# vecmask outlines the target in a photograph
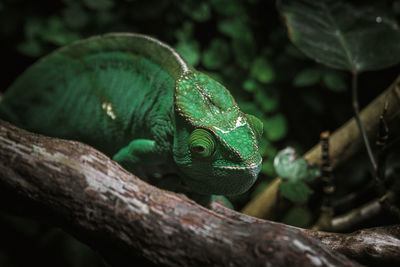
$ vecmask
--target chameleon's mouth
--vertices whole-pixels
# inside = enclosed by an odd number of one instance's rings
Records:
[[[240,194],[248,190],[255,182],[261,169],[262,163],[262,159],[260,155],[259,155],[236,162],[227,162],[222,160],[211,164],[207,162],[196,162],[189,165],[181,165],[181,170],[184,174],[184,182],[188,185],[191,190],[200,194],[232,195]]]
[[[225,165],[213,166],[213,170],[207,171],[203,169],[201,173],[200,172],[195,175],[188,176],[185,182],[193,191],[202,194],[231,195],[235,195],[243,193],[249,189],[255,182],[261,169],[261,160],[260,162],[239,166],[227,166]]]
[[[241,170],[256,169],[261,168],[262,160],[261,156],[259,160],[259,161],[255,163],[246,164],[246,162],[243,164],[233,165],[235,166],[229,165],[214,165],[215,168],[224,169],[232,169]]]

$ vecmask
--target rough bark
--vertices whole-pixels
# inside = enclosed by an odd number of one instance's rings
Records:
[[[376,138],[377,132],[379,125],[379,118],[387,102],[386,121],[391,125],[399,124],[400,116],[400,77],[398,77],[395,82],[360,112],[360,118],[363,124],[369,138]],[[330,159],[331,167],[334,168],[341,163],[346,161],[362,147],[362,140],[355,119],[352,118],[333,133],[330,137]],[[281,178],[276,178],[269,189],[268,188],[257,197],[246,205],[242,211],[243,213],[260,218],[270,218],[271,213],[271,208],[276,206],[277,197]],[[321,165],[321,145],[319,142],[304,155],[304,157],[310,165]]]
[[[274,222],[251,223],[229,216],[222,215],[200,206],[183,196],[158,189],[131,175],[104,155],[84,144],[36,135],[17,128],[0,120],[0,188],[17,193],[55,217],[67,229],[96,249],[111,263],[119,266],[123,263],[133,264],[138,255],[147,259],[153,263],[174,266],[185,266],[189,265],[204,266],[213,265],[222,266],[357,266],[357,264],[339,253],[334,252],[318,241],[299,229]]]
[[[348,234],[327,232],[305,229],[298,229],[319,240],[333,250],[343,254],[362,263],[369,265],[400,266],[400,225],[393,225],[391,226],[379,227],[368,229],[359,230]],[[211,208],[215,211],[226,216],[245,222],[262,224],[267,221],[230,210],[218,203],[215,202],[211,204]]]
[[[396,225],[392,226],[382,227],[359,230],[353,233],[347,234],[340,234],[316,231],[308,230],[303,230],[322,241],[325,244],[336,251],[344,254],[350,257],[368,265],[393,266],[399,266],[400,262],[400,225]]]

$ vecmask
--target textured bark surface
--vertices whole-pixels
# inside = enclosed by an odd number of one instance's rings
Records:
[[[400,225],[393,225],[391,226],[379,227],[375,228],[359,230],[352,233],[347,233],[347,234],[327,232],[305,229],[299,229],[307,234],[316,238],[333,250],[338,252],[367,265],[400,266]],[[218,203],[215,202],[211,204],[211,208],[215,211],[229,217],[246,222],[257,223],[263,224],[267,221],[230,210]]]
[[[35,135],[0,121],[0,188],[17,193],[25,199],[51,214],[68,230],[100,252],[113,265],[134,264],[138,255],[154,263],[175,266],[197,265],[252,266],[357,266],[357,264],[339,253],[333,251],[302,230],[281,224],[259,220],[245,219],[238,213],[233,212],[227,216],[202,207],[183,196],[160,190],[134,177],[104,155],[81,143],[61,140]]]
[[[335,250],[368,265],[393,266],[400,266],[400,225],[396,225],[392,226],[382,227],[361,230],[348,234],[339,234],[307,230],[303,230],[313,236],[321,240],[325,244]]]

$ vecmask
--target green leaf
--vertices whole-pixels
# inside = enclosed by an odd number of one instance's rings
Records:
[[[65,45],[79,39],[81,37],[75,32],[69,31],[62,22],[60,18],[56,16],[51,16],[46,22],[46,27],[42,29],[41,33],[40,34],[41,39],[47,42],[60,46]]]
[[[233,19],[231,19],[223,20],[218,23],[218,28],[220,32],[234,39],[253,40],[251,31],[243,20],[238,17],[237,17]]]
[[[113,1],[114,0],[83,0],[83,1],[88,8],[95,10],[106,10],[112,8],[114,4]]]
[[[264,58],[258,58],[253,62],[251,70],[251,76],[257,78],[260,82],[265,83],[269,83],[275,80],[275,72],[271,64]]]
[[[277,173],[281,178],[288,179],[291,181],[309,180],[313,179],[318,176],[320,172],[318,167],[309,166],[305,159],[298,156],[295,150],[291,146],[279,151],[274,160],[274,166]]]
[[[243,84],[243,87],[245,91],[250,92],[254,92],[259,85],[258,84],[254,79],[250,79],[246,80]]]
[[[307,69],[300,71],[295,77],[293,82],[293,86],[298,87],[305,87],[314,85],[319,82],[321,75],[320,71],[317,69]]]
[[[264,131],[268,139],[272,141],[278,141],[285,137],[287,133],[287,122],[285,118],[282,114],[277,114],[267,119],[263,122],[264,124]]]
[[[309,209],[305,207],[299,206],[295,206],[289,210],[283,218],[282,221],[283,223],[294,226],[303,228],[310,224],[312,217],[312,215]]]
[[[31,18],[28,18],[24,26],[24,32],[27,39],[33,39],[37,37],[43,29],[44,27],[43,21],[39,19],[34,17],[29,17]]]
[[[400,30],[390,9],[385,8],[376,1],[374,5],[363,3],[357,5],[345,0],[281,0],[278,6],[285,20],[290,40],[303,52],[318,62],[333,68],[360,72],[380,69],[391,66],[400,62]]]
[[[195,66],[199,63],[200,59],[200,50],[199,45],[197,41],[191,41],[187,42],[185,41],[181,41],[174,47],[177,51],[190,65]]]
[[[17,48],[18,51],[23,54],[32,57],[38,57],[43,54],[43,50],[40,44],[36,41],[32,39],[18,45]]]
[[[342,76],[337,73],[333,72],[328,72],[323,75],[323,81],[324,83],[327,87],[329,89],[336,92],[342,92],[347,90],[347,84]]]
[[[188,41],[190,40],[194,30],[194,26],[193,22],[189,21],[185,21],[182,26],[181,28],[176,30],[175,33],[176,38],[180,41]]]
[[[203,22],[208,21],[211,17],[211,9],[208,2],[204,1],[191,1],[187,0],[185,1],[181,1],[180,3],[180,7],[183,13],[184,13],[190,17],[194,20],[198,22]]]
[[[262,164],[261,174],[262,172],[265,175],[272,177],[276,176],[276,173],[273,164],[272,160],[264,160]]]
[[[234,38],[232,42],[232,48],[235,58],[236,62],[243,68],[248,69],[250,66],[256,54],[256,44],[253,39],[254,38],[250,37],[245,39]]]
[[[210,1],[212,6],[217,13],[224,15],[228,15],[230,16],[241,13],[243,9],[241,3],[236,0],[212,0]]]
[[[254,96],[256,104],[257,102],[261,107],[263,111],[267,112],[271,112],[277,109],[279,102],[278,95],[275,89],[273,88],[268,88],[271,90],[267,90],[267,88],[262,88],[258,87],[257,86],[257,90]]]
[[[230,51],[229,50],[229,45],[222,39],[213,39],[209,47],[203,53],[202,58],[202,62],[205,67],[209,69],[218,69],[222,67],[226,62],[229,58]]]
[[[287,182],[281,182],[280,187],[281,194],[285,197],[294,202],[300,203],[304,203],[307,202],[309,192],[309,188],[308,187],[304,182],[298,181],[294,182],[290,181],[285,181]]]

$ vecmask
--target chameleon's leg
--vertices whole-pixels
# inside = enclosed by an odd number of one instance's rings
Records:
[[[223,202],[224,205],[228,208],[234,210],[233,204],[224,196],[220,195],[212,195],[210,200],[210,204],[211,203],[218,200]]]
[[[156,149],[156,144],[154,140],[144,139],[137,139],[132,141],[129,145],[123,148],[119,151],[113,156],[113,160],[117,162],[127,170],[137,175],[141,174],[138,173],[141,165],[154,161],[158,157]]]

